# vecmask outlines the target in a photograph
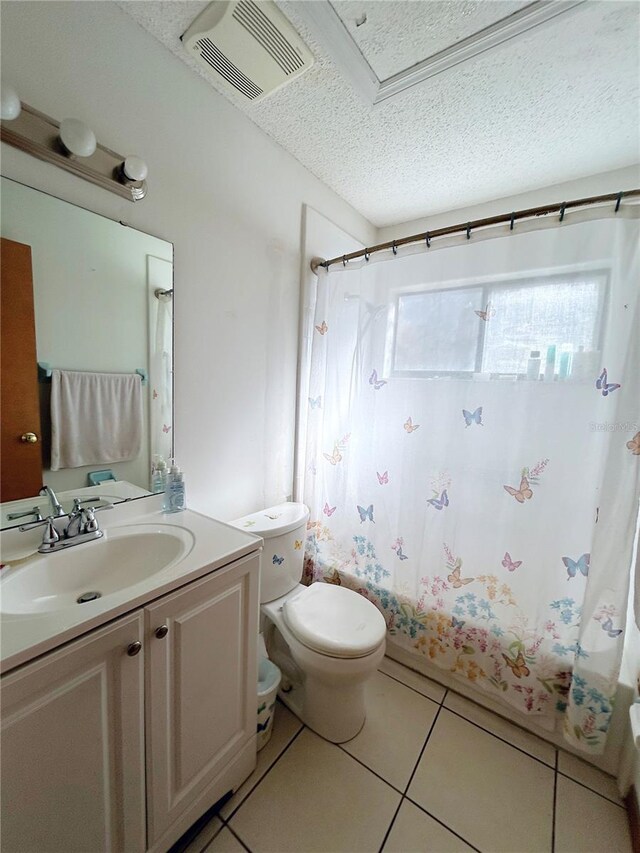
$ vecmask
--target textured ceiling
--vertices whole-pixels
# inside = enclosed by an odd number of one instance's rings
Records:
[[[420,62],[426,58],[472,35],[529,4],[532,0],[430,0],[426,2],[398,2],[394,0],[334,0],[331,4],[377,77],[382,81]],[[365,15],[367,20],[358,26]]]
[[[438,75],[404,93],[374,106],[364,101],[336,68],[329,45],[314,39],[300,15],[301,0],[278,0],[278,4],[313,52],[316,61],[310,70],[260,103],[251,104],[232,97],[233,102],[288,151],[377,226],[385,226],[640,162],[639,127],[640,5],[633,0],[588,0],[573,10]],[[179,37],[206,3],[177,0],[121,0],[118,5],[198,73],[209,79],[182,46]],[[429,17],[432,4],[425,0],[380,3],[394,19],[409,11]],[[386,53],[387,68],[410,63],[403,39]],[[449,29],[445,40],[465,31],[466,23],[460,22],[461,30]],[[452,2],[460,9],[485,3]],[[377,2],[353,4],[371,10]]]

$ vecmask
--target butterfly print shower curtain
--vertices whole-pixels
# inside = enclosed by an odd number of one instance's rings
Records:
[[[305,545],[305,580],[340,583],[368,597],[386,617],[389,641],[527,715],[549,730],[561,727],[572,746],[596,754],[604,749],[622,655],[640,480],[640,456],[632,450],[640,425],[639,220],[628,214],[578,222],[579,214],[559,227],[524,226],[506,235],[402,253],[320,271],[315,287],[308,375],[308,411],[298,459],[302,499],[311,509]],[[455,361],[456,350],[499,329],[509,307],[500,290],[526,282],[574,281],[596,275],[600,282],[594,375],[533,382],[526,377],[527,348],[519,377],[477,372],[447,375],[393,370],[399,295],[492,284],[491,303],[472,304],[442,346]],[[419,350],[429,327],[423,317],[407,343]],[[572,304],[556,307],[552,297],[544,310],[572,312]],[[566,341],[555,340],[559,353]]]
[[[151,391],[149,414],[150,418],[150,448],[152,461],[159,455],[167,462],[172,457],[173,435],[173,380],[172,337],[173,303],[172,298],[158,299],[153,294],[157,288],[168,289],[172,287],[173,271],[171,262],[149,256],[149,327],[151,331],[150,341],[149,384]]]

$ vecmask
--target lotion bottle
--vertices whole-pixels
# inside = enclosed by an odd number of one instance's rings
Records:
[[[172,480],[170,494],[170,512],[179,512],[186,509],[186,494],[183,473],[178,469]]]

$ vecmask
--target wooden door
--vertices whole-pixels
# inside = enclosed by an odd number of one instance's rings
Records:
[[[148,845],[150,849],[166,849],[192,823],[230,789],[238,786],[256,765],[257,654],[259,557],[255,555],[243,559],[146,607],[147,664],[146,677]],[[230,784],[224,771],[245,747],[246,754],[244,773]],[[177,828],[172,837],[170,827],[177,821]],[[194,805],[198,808],[190,816],[189,811]]]
[[[131,657],[126,653],[131,643],[142,641],[143,615],[140,610],[2,677],[0,696],[2,701],[1,762],[2,850],[10,851],[44,851],[48,853],[117,853],[139,853],[146,849],[144,802],[144,767],[143,652]]]
[[[31,256],[32,247],[2,238],[1,243],[0,316],[0,389],[1,433],[0,454],[1,462],[0,501],[8,501],[37,495],[42,485],[42,455],[40,437],[40,420]],[[34,443],[21,439],[29,432],[39,439]]]

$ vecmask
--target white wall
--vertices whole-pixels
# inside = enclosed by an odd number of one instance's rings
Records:
[[[441,227],[462,223],[481,218],[544,205],[550,203],[567,201],[601,194],[605,194],[640,188],[640,164],[631,166],[507,197],[498,198],[481,204],[424,217],[399,224],[378,229],[376,242],[383,242]]]
[[[176,400],[176,456],[185,470],[189,506],[224,519],[234,518],[282,499],[292,491],[302,207],[306,202],[365,244],[376,241],[373,227],[111,2],[2,2],[2,74],[17,87],[23,101],[57,119],[76,116],[90,124],[101,143],[123,154],[138,153],[150,163],[149,195],[135,205],[2,144],[2,171],[5,175],[175,243]]]

